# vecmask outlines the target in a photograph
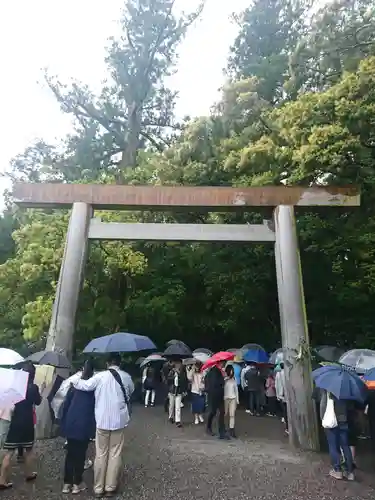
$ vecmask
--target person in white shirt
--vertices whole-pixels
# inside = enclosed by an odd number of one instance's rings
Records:
[[[125,440],[125,429],[128,425],[130,420],[129,402],[134,389],[134,385],[130,375],[119,368],[121,359],[119,354],[111,354],[105,371],[98,373],[88,380],[80,379],[73,384],[76,389],[84,391],[95,391],[95,402],[96,436],[95,440],[96,446],[96,456],[94,466],[94,493],[96,497],[115,495],[117,490],[119,474],[121,469],[123,451]]]
[[[225,415],[229,417],[229,433],[232,438],[236,438],[235,429],[235,415],[237,407],[239,403],[239,395],[237,382],[235,378],[234,369],[232,365],[227,365],[226,370],[225,368],[226,375],[224,387],[224,401]]]
[[[188,380],[191,384],[191,398],[192,412],[195,418],[194,424],[197,425],[204,422],[204,418],[203,415],[205,407],[205,397],[203,393],[204,389],[204,376],[201,371],[202,363],[197,361],[195,365],[188,367],[187,372],[187,376]]]

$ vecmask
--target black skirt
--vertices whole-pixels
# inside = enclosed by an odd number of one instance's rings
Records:
[[[32,449],[34,444],[35,438],[35,432],[33,418],[27,420],[29,421],[19,422],[20,421],[11,422],[8,434],[5,442],[3,448],[6,450],[14,450],[20,447],[27,449]]]

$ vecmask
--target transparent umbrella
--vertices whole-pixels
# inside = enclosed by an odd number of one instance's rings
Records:
[[[265,350],[261,345],[254,343],[248,343],[248,344],[243,345],[241,349],[246,351],[251,350],[260,350],[258,349],[265,351]]]
[[[355,369],[357,373],[363,374],[368,370],[375,367],[375,351],[367,349],[355,349],[347,352],[340,357],[339,361],[340,363],[351,367]]]
[[[269,360],[269,363],[272,364],[276,365],[284,361],[284,353],[283,348],[279,348],[272,353]]]

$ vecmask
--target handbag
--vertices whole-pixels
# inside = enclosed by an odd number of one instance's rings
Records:
[[[132,410],[132,408],[128,397],[126,392],[125,388],[121,379],[121,377],[117,371],[113,369],[109,369],[109,371],[112,375],[116,381],[119,385],[123,394],[125,403],[128,409],[129,416],[131,416]]]
[[[328,393],[327,398],[327,403],[325,412],[322,420],[322,424],[323,428],[328,429],[332,429],[337,427],[338,426],[336,414],[335,413],[334,402]]]

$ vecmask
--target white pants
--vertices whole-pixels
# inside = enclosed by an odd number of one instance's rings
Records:
[[[176,395],[169,393],[169,418],[172,419],[173,417],[176,423],[180,423],[181,421],[181,410],[182,394]]]
[[[145,399],[145,406],[149,406],[148,405],[150,401],[150,396],[151,398],[151,404],[154,404],[155,402],[155,394],[156,396],[155,390],[146,390]]]

